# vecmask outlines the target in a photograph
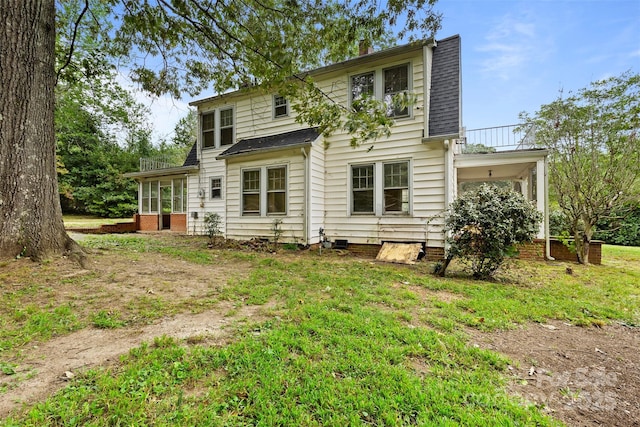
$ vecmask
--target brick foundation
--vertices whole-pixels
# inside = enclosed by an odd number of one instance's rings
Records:
[[[187,228],[187,214],[182,214],[172,213],[170,220],[170,230],[177,232],[185,232],[186,234]]]
[[[156,214],[147,214],[149,215],[141,214],[137,214],[137,229],[140,231],[158,231],[161,217]]]
[[[541,239],[536,239],[531,243],[525,244],[520,246],[518,259],[543,261],[545,258],[545,240]],[[570,252],[566,246],[561,242],[555,239],[551,239],[551,256],[556,260],[563,261],[576,262],[577,260],[575,253]],[[382,245],[374,244],[352,244],[350,243],[347,250],[357,256],[375,258]],[[602,255],[602,242],[598,241],[592,241],[590,245],[589,261],[591,264],[600,265]],[[438,247],[426,247],[426,260],[436,262],[444,259],[444,248]]]
[[[544,260],[545,254],[545,241],[541,239],[536,239],[534,242],[520,246],[519,251],[519,259],[536,260]],[[576,254],[571,252],[562,242],[556,239],[550,239],[550,256],[556,260],[562,261],[577,262],[577,258]],[[590,264],[600,265],[602,261],[602,241],[592,241],[590,245],[589,260]]]

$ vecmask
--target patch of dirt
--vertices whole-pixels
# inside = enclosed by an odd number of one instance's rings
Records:
[[[150,342],[156,337],[164,336],[187,340],[205,341],[209,343],[223,343],[229,332],[225,328],[245,318],[257,321],[265,318],[263,310],[271,306],[244,306],[236,310],[231,303],[226,302],[215,309],[196,314],[181,314],[144,327],[119,328],[110,330],[89,328],[56,338],[39,345],[33,345],[24,352],[20,367],[15,375],[0,377],[0,385],[9,387],[10,391],[0,394],[0,417],[5,417],[12,411],[23,405],[43,400],[48,396],[65,386],[66,381],[81,371],[117,361],[119,356],[138,346],[143,342]],[[230,311],[234,315],[227,316]]]
[[[640,329],[616,324],[605,326],[601,328],[576,326],[558,321],[550,321],[545,324],[530,324],[518,329],[491,333],[469,330],[472,337],[471,344],[505,354],[515,363],[509,367],[511,374],[510,391],[522,396],[525,400],[544,408],[554,417],[561,420],[570,426],[640,426]]]

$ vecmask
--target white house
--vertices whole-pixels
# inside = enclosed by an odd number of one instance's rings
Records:
[[[443,212],[456,195],[459,181],[511,180],[545,212],[546,208],[546,151],[526,149],[526,141],[517,141],[514,149],[485,154],[463,154],[466,138],[461,119],[461,87],[460,36],[414,43],[364,55],[310,72],[319,87],[333,99],[347,107],[360,93],[367,93],[383,101],[400,92],[411,92],[417,101],[405,109],[388,109],[395,121],[390,137],[352,149],[349,134],[340,131],[325,139],[317,130],[297,124],[288,100],[275,94],[266,94],[260,90],[245,89],[192,102],[199,112],[199,137],[184,165],[146,170],[128,175],[139,180],[139,230],[170,229],[195,234],[204,234],[204,215],[215,212],[221,216],[224,236],[231,239],[271,238],[274,220],[282,220],[280,241],[310,244],[319,243],[321,227],[329,240],[354,245],[379,245],[386,241],[424,243],[430,258],[442,257],[444,249]],[[539,237],[545,237],[548,226],[542,226]]]

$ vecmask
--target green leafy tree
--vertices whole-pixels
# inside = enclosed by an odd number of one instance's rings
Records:
[[[3,41],[0,45],[0,217],[0,254],[11,257],[23,253],[36,259],[67,251],[81,253],[79,246],[66,234],[62,221],[56,174],[54,119],[54,87],[68,72],[73,76],[80,70],[93,71],[92,60],[126,64],[135,80],[151,93],[180,95],[184,91],[194,94],[211,87],[218,93],[252,84],[289,89],[282,92],[298,99],[309,93],[323,93],[311,98],[304,111],[339,111],[329,94],[324,94],[303,72],[310,68],[355,56],[359,40],[374,45],[388,42],[388,28],[399,28],[399,36],[414,34],[421,38],[432,35],[439,28],[441,16],[433,11],[434,0],[391,0],[382,5],[375,2],[341,0],[318,1],[264,0],[256,1],[210,0],[5,0],[0,3],[0,18],[3,23]],[[74,61],[74,45],[85,31],[100,35],[91,39],[97,48],[80,61]],[[334,114],[311,114],[322,119],[320,125],[326,133],[331,129]],[[65,21],[65,27],[56,24],[56,8],[76,17]],[[342,108],[338,117],[343,124],[353,112]],[[390,122],[380,123],[381,134],[385,134]],[[56,44],[56,26],[64,42]]]
[[[474,278],[487,279],[494,275],[506,258],[517,255],[517,245],[532,241],[538,231],[542,216],[530,202],[525,199],[523,195],[510,189],[489,185],[484,185],[459,197],[451,204],[445,219],[445,228],[449,234],[446,262],[437,272],[443,276],[451,260],[458,257],[469,264]]]
[[[589,245],[597,223],[623,207],[625,203],[638,197],[636,184],[640,176],[640,75],[628,72],[618,76],[592,83],[590,87],[542,106],[534,116],[520,115],[524,121],[535,126],[537,145],[550,149],[550,167],[549,178],[555,199],[567,220],[574,240],[578,261],[585,264],[589,263]]]

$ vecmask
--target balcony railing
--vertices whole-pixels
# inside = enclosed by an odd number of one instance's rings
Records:
[[[181,166],[173,159],[169,157],[165,156],[159,156],[161,157],[139,158],[140,168],[141,172],[159,169],[171,168]]]
[[[511,125],[483,128],[466,130],[465,134],[463,152],[472,152],[476,153],[487,152],[530,149],[535,147],[535,128],[529,125],[516,124]]]

